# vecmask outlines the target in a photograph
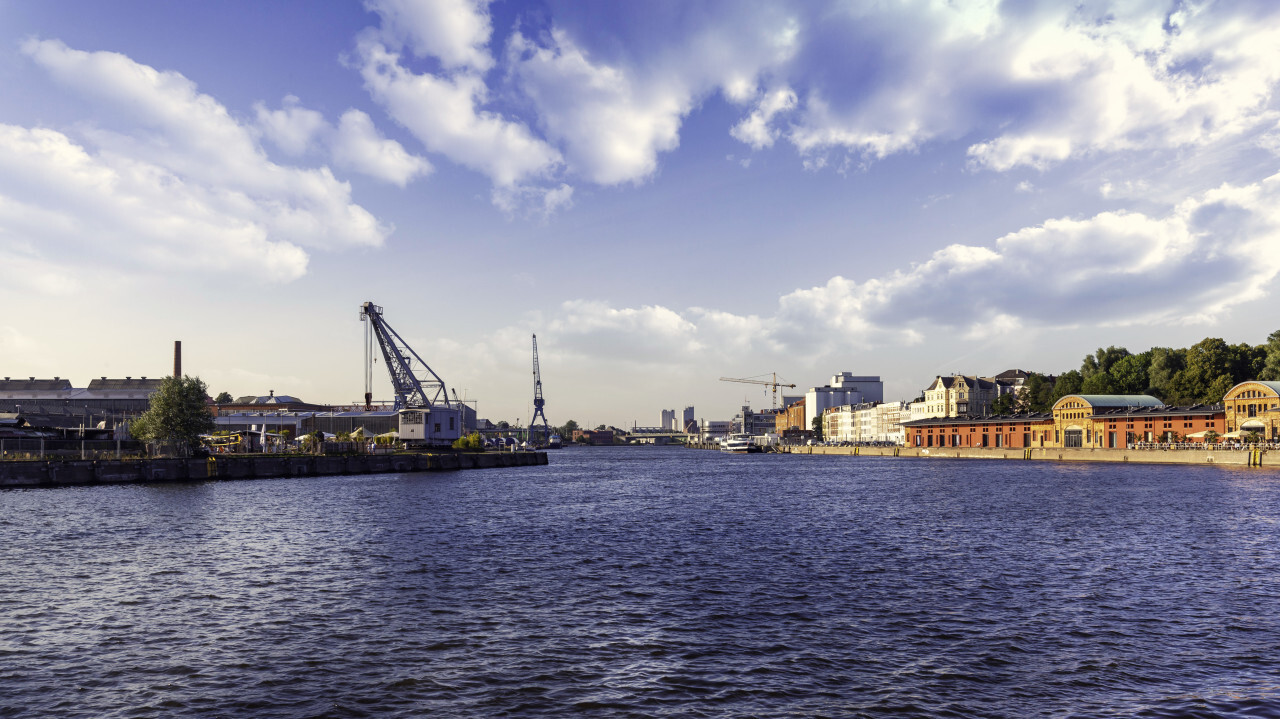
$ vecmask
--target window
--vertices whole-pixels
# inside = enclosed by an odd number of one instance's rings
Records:
[[[449,428],[451,431],[455,429],[455,419],[457,418],[451,417],[449,419]]]
[[[437,422],[438,423],[434,423],[434,430],[437,434],[441,432],[441,423]]]

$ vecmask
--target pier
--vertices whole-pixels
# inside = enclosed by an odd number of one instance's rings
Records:
[[[13,461],[0,463],[0,489],[219,480],[235,480],[446,471],[544,465],[548,464],[546,452],[487,453],[408,453],[376,455],[322,456],[232,455],[193,459],[101,460],[71,461]]]

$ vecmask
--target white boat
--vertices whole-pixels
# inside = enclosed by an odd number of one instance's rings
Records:
[[[562,437],[558,434],[553,434],[548,438],[547,449],[560,449],[562,446]]]
[[[753,442],[750,434],[734,434],[724,438],[721,442],[721,452],[737,454],[758,453],[762,451],[761,447]]]

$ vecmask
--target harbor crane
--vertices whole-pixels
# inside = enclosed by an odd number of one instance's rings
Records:
[[[379,348],[392,382],[395,397],[394,410],[438,408],[451,409],[444,381],[430,367],[399,335],[383,318],[383,308],[367,301],[361,307],[360,320],[367,323],[365,354],[366,363],[365,392],[366,411],[372,408],[372,365],[376,362],[373,352],[375,341]]]
[[[537,443],[541,446],[546,446],[551,436],[551,431],[543,409],[545,402],[543,398],[536,338],[536,334],[532,338],[533,375],[534,379],[534,410],[529,426],[529,440],[533,442],[535,430],[540,431],[542,439]],[[541,418],[541,426],[539,430],[538,418]]]
[[[794,388],[798,385],[791,383],[779,382],[776,372],[771,374],[773,381],[750,378],[738,378],[720,377],[720,381],[744,383],[763,385],[771,388],[774,409],[778,408],[778,387]]]

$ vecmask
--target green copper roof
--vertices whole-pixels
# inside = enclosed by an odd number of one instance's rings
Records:
[[[1144,395],[1069,395],[1083,400],[1092,407],[1159,407],[1164,406],[1163,402],[1153,396],[1142,394]]]

